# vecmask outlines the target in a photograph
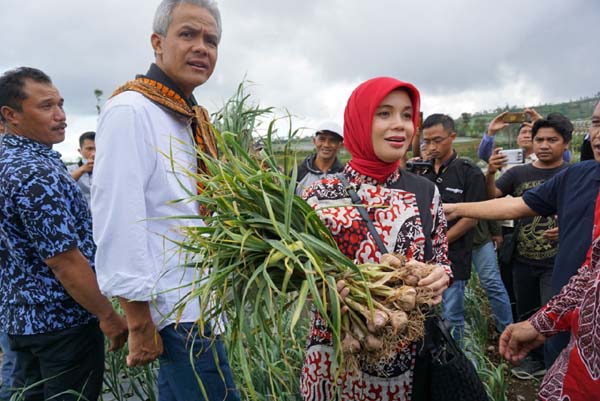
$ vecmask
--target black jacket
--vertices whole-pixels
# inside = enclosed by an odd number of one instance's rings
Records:
[[[455,154],[440,169],[437,174],[432,167],[423,175],[436,184],[440,193],[443,203],[476,202],[486,200],[485,178],[480,168],[468,160],[459,157]],[[473,241],[475,233],[474,228],[467,232],[460,238],[449,245],[449,258],[452,264],[453,275],[456,280],[468,280],[470,276]],[[458,220],[447,223],[449,230]]]
[[[318,180],[328,175],[333,175],[343,171],[344,167],[344,164],[340,162],[337,158],[331,168],[325,173],[315,167],[314,162],[317,154],[313,154],[304,159],[298,167],[297,170],[297,181],[296,194],[300,196],[303,190]]]

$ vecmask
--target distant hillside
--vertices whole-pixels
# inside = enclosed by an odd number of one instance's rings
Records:
[[[555,104],[543,104],[535,106],[530,106],[544,116],[552,112],[558,112],[568,117],[574,122],[575,128],[575,135],[579,135],[587,131],[587,123],[589,122],[594,106],[600,98],[600,92],[592,97],[583,98],[578,100]],[[479,112],[472,114],[468,113],[464,113],[455,121],[457,130],[459,136],[480,137],[482,133],[486,130],[489,123],[495,116],[505,111],[522,111],[523,107],[511,106],[507,105],[504,107],[499,107],[494,110],[490,110]],[[509,127],[506,134],[510,135],[516,133],[518,126]]]

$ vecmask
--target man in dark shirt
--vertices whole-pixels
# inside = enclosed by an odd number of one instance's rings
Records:
[[[472,202],[485,199],[485,190],[484,177],[480,169],[468,160],[459,158],[453,147],[453,141],[456,137],[454,122],[450,116],[439,114],[433,114],[424,121],[422,130],[423,140],[426,150],[432,159],[433,167],[425,172],[424,176],[436,183],[444,203]],[[454,337],[461,342],[464,334],[464,290],[471,273],[472,247],[474,235],[474,230],[477,220],[469,218],[463,218],[449,223],[447,235],[449,246],[449,256],[454,276],[453,284],[443,293],[443,316],[449,322]]]
[[[91,220],[87,205],[80,191],[52,146],[64,140],[66,124],[62,98],[48,76],[39,70],[23,67],[5,73],[0,79],[0,115],[6,126],[0,147],[0,272],[0,331],[8,333],[10,347],[17,355],[13,384],[15,388],[30,386],[25,392],[26,400],[46,400],[66,391],[80,393],[88,400],[96,400],[101,390],[104,365],[104,344],[102,332],[111,340],[111,351],[124,345],[127,330],[125,320],[115,312],[109,300],[100,293],[93,268],[95,247],[92,239]],[[76,395],[63,395],[53,399],[78,400]]]
[[[516,246],[512,261],[513,280],[518,317],[518,321],[526,320],[552,297],[552,289],[551,282],[555,256],[558,252],[558,228],[555,215],[545,217],[526,217],[516,222]],[[540,185],[569,166],[562,157],[571,140],[573,126],[567,118],[557,113],[552,113],[545,119],[537,120],[532,129],[533,148],[536,159],[533,163],[516,166],[508,170],[496,181],[495,173],[506,164],[506,156],[500,152],[501,148],[496,148],[490,160],[486,179],[488,194],[492,199],[508,195],[517,197]],[[530,353],[520,366],[512,370],[514,375],[523,379],[545,374],[543,353],[541,347]]]
[[[296,194],[301,197],[303,190],[313,183],[328,175],[335,175],[343,170],[344,164],[340,162],[337,156],[338,152],[343,146],[343,130],[336,123],[330,122],[326,122],[318,128],[313,139],[315,147],[315,153],[309,156],[301,162],[297,169],[297,181]]]
[[[560,227],[559,250],[556,256],[552,280],[552,293],[557,294],[570,278],[584,262],[591,243],[595,208],[596,208],[600,185],[600,102],[594,109],[590,131],[590,137],[595,160],[581,162],[570,166],[543,184],[525,193],[522,197],[497,199],[478,203],[449,204],[444,206],[448,219],[453,219],[466,216],[496,220],[501,219],[514,219],[537,215],[546,216],[558,215],[558,226]],[[566,345],[569,336],[556,335],[546,342],[546,365],[551,364],[555,358]]]

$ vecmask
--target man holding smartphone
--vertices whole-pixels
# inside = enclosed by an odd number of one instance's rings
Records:
[[[523,149],[525,158],[525,163],[532,163],[536,158],[533,149],[531,134],[532,124],[543,117],[537,111],[532,108],[525,108],[523,112],[516,113],[504,112],[496,116],[490,123],[487,130],[483,135],[478,150],[478,157],[482,160],[488,162],[494,148],[495,142],[495,136],[498,132],[507,127],[512,123],[521,123],[516,140],[518,148]],[[567,148],[563,154],[563,160],[568,163],[571,161],[571,152]]]
[[[504,112],[496,116],[490,123],[486,132],[484,133],[478,149],[478,157],[482,160],[488,162],[493,152],[496,134],[513,123],[520,123],[516,140],[518,148],[524,152],[524,163],[531,163],[537,160],[533,148],[531,134],[533,123],[543,117],[533,108],[525,108],[523,112],[516,113]],[[502,280],[508,292],[511,301],[513,316],[519,316],[516,307],[516,302],[512,280],[513,276],[510,264],[502,263],[501,260],[500,265]],[[505,252],[506,246],[511,242],[507,240],[513,231],[514,225],[513,220],[507,220],[501,222],[504,239],[504,245],[499,251],[500,254]],[[563,154],[563,159],[568,163],[570,160],[570,151],[567,149]],[[503,172],[517,165],[509,163],[501,169]]]
[[[541,305],[546,303],[552,295],[552,274],[555,256],[558,252],[558,228],[555,216],[537,217],[526,217],[515,222],[515,248],[511,263],[514,294],[516,299],[517,321],[527,320]],[[552,113],[545,119],[538,119],[532,129],[533,149],[536,159],[533,163],[518,165],[508,170],[496,181],[494,176],[498,170],[506,165],[508,157],[501,152],[501,148],[496,148],[490,159],[486,179],[487,194],[491,199],[508,195],[516,197],[541,184],[569,166],[561,158],[572,137],[573,126],[567,118],[557,113]],[[522,379],[527,379],[545,374],[543,348],[539,347],[531,352],[521,365],[511,370],[515,376]]]

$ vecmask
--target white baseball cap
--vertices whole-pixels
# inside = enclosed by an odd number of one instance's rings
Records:
[[[316,135],[323,132],[330,132],[336,134],[342,138],[343,140],[343,131],[342,127],[338,124],[332,121],[326,121],[319,125],[316,131]]]

